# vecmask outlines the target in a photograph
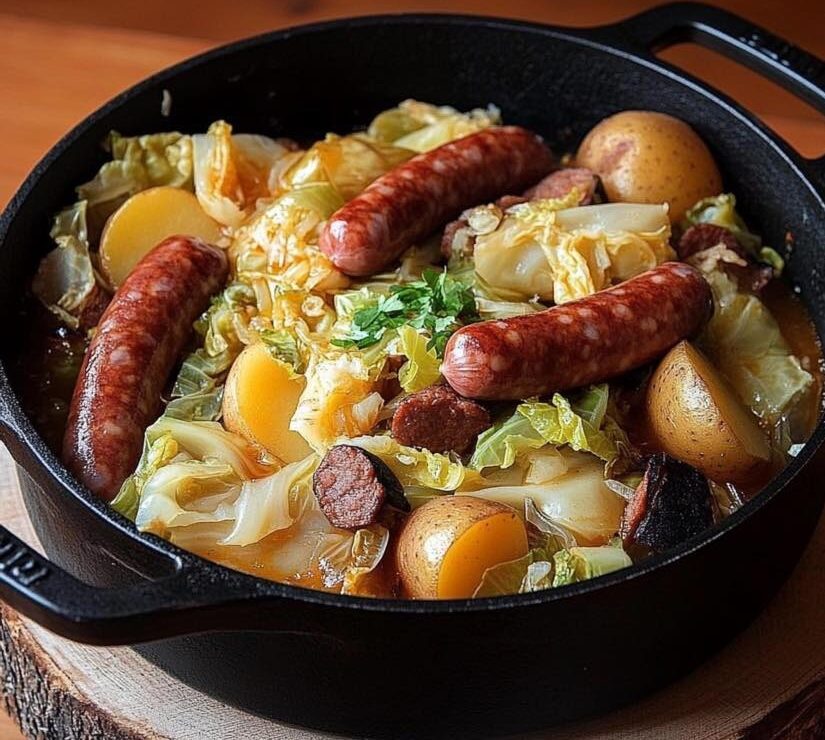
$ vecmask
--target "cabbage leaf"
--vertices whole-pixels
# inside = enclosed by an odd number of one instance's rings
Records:
[[[631,566],[633,562],[623,549],[620,540],[616,543],[598,547],[576,547],[559,551],[553,555],[554,570],[553,587],[571,584],[603,575]]]
[[[289,162],[291,150],[282,143],[264,136],[252,135],[233,135],[231,126],[223,120],[212,123],[206,133],[192,136],[192,144],[195,193],[205,212],[221,224],[237,228],[255,207],[257,200],[270,197],[277,187],[277,182],[283,162]]]
[[[740,291],[735,280],[721,269],[705,269],[705,276],[711,286],[715,308],[714,313],[699,339],[700,346],[733,385],[743,402],[762,419],[773,425],[806,393],[813,383],[812,375],[803,369],[782,335],[779,325],[761,300],[753,294]]]
[[[446,455],[431,452],[425,449],[419,449],[403,446],[390,437],[382,436],[364,436],[340,440],[340,442],[360,447],[377,456],[388,466],[406,489],[408,486],[421,487],[438,491],[450,491],[479,485],[484,481],[477,473],[464,467],[460,462]]]
[[[669,244],[670,226],[665,207],[656,205],[610,204],[570,208],[564,199],[532,201],[510,207],[496,230],[476,237],[474,259],[476,274],[504,299],[510,301],[528,301],[536,297],[559,304],[588,295],[646,271],[675,256]]]
[[[113,158],[104,164],[93,179],[77,188],[78,198],[88,201],[90,209],[100,209],[107,215],[126,198],[150,187],[169,186],[192,190],[193,186],[192,138],[176,132],[152,134],[134,137],[125,137],[116,132],[111,132],[107,146]]]
[[[474,109],[464,114],[449,106],[438,106],[413,100],[404,100],[398,107],[381,112],[370,124],[368,132],[373,138],[418,152],[424,152],[501,122],[500,111],[492,105],[484,109]]]
[[[407,148],[384,142],[361,133],[342,136],[328,134],[325,139],[317,142],[284,174],[282,185],[289,189],[310,184],[331,186],[341,199],[350,200],[361,192],[373,181],[393,168],[409,159],[415,152]]]
[[[32,291],[45,307],[60,318],[69,328],[78,328],[83,311],[94,298],[96,290],[100,289],[90,255],[87,222],[87,203],[84,199],[60,212],[55,218],[50,234],[57,246],[41,260],[32,283]]]
[[[400,353],[408,359],[399,370],[398,377],[400,384],[406,392],[411,393],[421,390],[438,382],[440,375],[440,361],[433,349],[428,349],[428,338],[419,333],[409,325],[405,325],[398,328]]]

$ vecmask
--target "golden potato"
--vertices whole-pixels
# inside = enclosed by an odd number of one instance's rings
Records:
[[[678,222],[689,207],[702,198],[719,194],[722,189],[721,175],[713,158],[704,142],[687,124],[669,115],[651,111],[631,111],[618,113],[603,120],[590,131],[580,145],[576,157],[576,163],[597,173],[601,179],[609,201],[644,203],[669,203],[671,221]]]
[[[445,495],[431,500],[413,512],[399,535],[397,555],[399,570],[403,584],[411,597],[422,599],[468,598],[474,593],[487,569],[495,565],[522,557],[529,551],[525,525],[512,508],[498,503],[468,496]]]
[[[647,412],[649,424],[656,440],[665,452],[693,466],[714,481],[747,484],[770,459],[771,453],[766,437],[752,413],[743,405],[730,385],[701,352],[684,340],[674,347],[663,359],[652,377],[647,393]]]
[[[113,286],[118,288],[141,258],[167,237],[180,234],[199,238],[214,244],[221,235],[219,225],[204,212],[194,194],[178,188],[165,186],[148,189],[132,196],[110,216],[103,230],[100,245],[100,259],[102,271]]]
[[[272,357],[264,344],[259,342],[244,349],[233,364],[226,382],[222,408],[225,427],[230,430],[263,447],[284,463],[296,462],[305,458],[312,450],[301,435],[288,428],[305,385],[303,376],[294,375],[288,366]]]

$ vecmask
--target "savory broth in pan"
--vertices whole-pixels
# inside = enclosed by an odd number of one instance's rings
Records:
[[[112,159],[54,222],[55,249],[41,262],[26,313],[33,330],[16,369],[21,396],[34,424],[82,482],[137,525],[209,559],[264,578],[353,595],[431,599],[491,596],[553,588],[608,573],[700,534],[761,491],[807,440],[821,413],[822,369],[819,341],[801,303],[780,278],[784,259],[742,220],[707,147],[689,126],[664,114],[630,110],[599,122],[563,168],[538,135],[503,123],[494,106],[465,113],[410,100],[378,115],[365,132],[327,138],[303,148],[291,140],[236,133],[221,120],[203,134],[168,133],[110,140]]]

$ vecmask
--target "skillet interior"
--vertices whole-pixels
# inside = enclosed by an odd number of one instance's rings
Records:
[[[142,653],[202,689],[267,714],[324,727],[395,734],[407,717],[416,730],[481,727],[487,731],[541,725],[624,702],[688,669],[745,623],[780,583],[806,541],[822,502],[797,474],[824,434],[820,425],[809,448],[760,498],[705,539],[716,539],[697,551],[695,541],[667,556],[598,582],[546,594],[471,603],[415,604],[331,598],[238,575],[199,561],[197,567],[232,600],[262,599],[209,612],[198,625],[290,630],[263,638],[250,631],[176,639],[141,647]],[[90,177],[105,157],[98,146],[111,128],[129,134],[170,129],[197,131],[223,116],[239,130],[311,137],[364,125],[374,113],[406,96],[466,108],[496,102],[506,120],[535,129],[559,152],[571,149],[596,120],[623,108],[653,108],[686,119],[708,142],[747,218],[759,227],[767,243],[782,245],[787,229],[796,237],[787,275],[801,291],[821,336],[825,333],[823,287],[825,220],[820,197],[801,178],[792,154],[735,109],[675,75],[599,45],[595,39],[518,24],[465,19],[421,18],[334,23],[242,43],[166,72],[128,92],[86,121],[51,153],[8,212],[8,231],[0,256],[0,308],[11,317],[38,259],[49,247],[47,236],[51,214],[72,200],[72,186]],[[27,467],[45,490],[25,481],[29,509],[51,559],[90,582],[107,585],[135,581],[134,570],[158,578],[194,561],[162,543],[152,552],[113,531],[124,523],[82,492],[69,492],[74,484],[25,421],[19,423],[42,464]],[[11,320],[1,327],[0,358],[7,363],[20,345],[22,328]],[[164,119],[159,108],[163,87],[172,94],[172,115]],[[592,679],[618,670],[623,680]],[[536,687],[547,700],[537,702]]]

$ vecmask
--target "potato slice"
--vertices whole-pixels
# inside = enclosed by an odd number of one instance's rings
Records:
[[[159,243],[169,236],[180,235],[197,237],[209,243],[215,243],[221,235],[219,225],[204,212],[193,193],[174,187],[156,187],[138,193],[131,197],[108,219],[102,234],[100,246],[101,269],[114,288],[120,286],[136,264]]]
[[[514,510],[501,504],[472,497],[446,495],[431,500],[416,510],[405,524],[398,541],[398,567],[404,585],[412,598],[427,599],[469,598],[477,588],[485,571],[492,566],[522,557],[529,551],[525,525]]]
[[[244,349],[235,361],[228,376],[223,398],[223,415],[225,426],[264,448],[285,463],[297,462],[313,452],[301,435],[288,428],[305,385],[303,376],[293,374],[289,366],[273,358],[263,343],[256,343]]]
[[[771,453],[766,437],[753,414],[743,405],[730,385],[701,352],[684,340],[674,347],[663,359],[652,377],[647,393],[647,411],[650,428],[661,448],[670,455],[697,468],[709,478],[720,483],[731,482],[747,485],[770,459]]]

